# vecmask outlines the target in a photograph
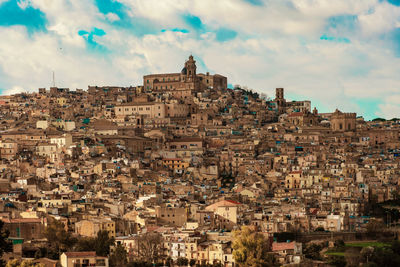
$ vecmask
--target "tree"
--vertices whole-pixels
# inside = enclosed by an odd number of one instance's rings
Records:
[[[146,233],[138,237],[138,247],[139,257],[143,260],[154,263],[156,263],[162,260],[163,256],[163,240],[162,236],[158,233]]]
[[[274,260],[269,256],[268,251],[269,250],[268,241],[263,235],[253,230],[248,227],[244,226],[240,230],[234,231],[234,239],[232,247],[234,249],[233,256],[236,262],[240,266],[247,267],[270,266],[274,266]]]
[[[180,256],[177,260],[177,265],[180,266],[187,266],[189,262],[187,258],[181,257]]]
[[[106,230],[100,230],[102,231],[98,231],[97,235],[95,238],[85,237],[87,238],[82,238],[78,240],[76,245],[75,250],[80,251],[92,251],[94,250],[98,256],[108,256],[110,253],[110,247],[113,246],[115,241],[113,237],[110,237],[108,231]]]
[[[328,261],[331,266],[337,266],[339,267],[346,266],[346,261],[344,257],[340,256],[329,256]]]
[[[76,242],[77,241],[69,232],[65,230],[65,226],[62,222],[55,219],[50,219],[50,221],[48,225],[45,230],[45,236],[50,244],[51,247],[56,250],[60,254],[61,251],[66,251],[72,247]]]
[[[25,260],[21,262],[17,259],[13,259],[15,260],[11,260],[7,263],[6,267],[45,267],[45,265],[40,263],[35,263],[31,261]]]
[[[109,258],[110,267],[125,266],[127,265],[127,252],[124,247],[123,245],[119,244],[118,243],[115,249],[111,254]]]
[[[104,230],[100,231],[97,234],[95,245],[95,250],[97,255],[100,256],[108,256],[110,252],[110,248],[114,243],[115,241],[113,237],[110,237],[108,231]]]
[[[377,235],[382,233],[384,230],[384,223],[379,220],[375,220],[371,219],[368,223],[366,228],[367,232],[367,235],[372,238],[376,238]]]
[[[320,260],[321,258],[320,251],[321,253],[322,247],[323,246],[313,243],[304,247],[303,252],[303,253],[305,256],[307,258],[315,260]]]
[[[8,250],[10,246],[10,242],[8,240],[9,235],[9,231],[7,230],[3,230],[4,222],[0,220],[0,266],[3,266],[4,264],[4,263],[1,259],[2,255]]]

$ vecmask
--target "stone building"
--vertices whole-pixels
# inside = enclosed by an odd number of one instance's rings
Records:
[[[227,89],[227,78],[221,75],[215,74],[216,75],[204,74],[197,74],[196,62],[191,55],[185,63],[184,67],[180,73],[152,74],[143,76],[143,84],[146,91],[153,92],[151,91],[160,92],[168,92],[174,97],[183,99],[191,96],[193,92],[201,91],[206,88],[223,89]]]
[[[336,110],[331,116],[331,129],[334,131],[344,132],[347,131],[354,131],[356,128],[356,113],[344,113],[336,109]]]

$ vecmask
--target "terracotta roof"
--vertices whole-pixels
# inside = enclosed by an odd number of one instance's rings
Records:
[[[272,243],[272,251],[276,251],[291,250],[295,248],[295,242],[289,242],[291,243],[283,242],[276,242]]]
[[[65,254],[66,256],[71,258],[74,257],[96,257],[96,252],[94,251],[87,251],[85,252],[65,252]]]

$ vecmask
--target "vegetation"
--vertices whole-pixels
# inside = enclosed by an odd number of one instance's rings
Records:
[[[187,258],[180,257],[176,260],[178,261],[176,262],[178,266],[187,266],[189,262]]]
[[[138,237],[138,245],[139,249],[138,250],[140,259],[144,261],[154,263],[161,262],[163,258],[162,243],[162,237],[160,234],[156,233],[147,233]]]
[[[9,232],[5,230],[3,230],[4,222],[0,220],[0,266],[4,266],[5,262],[1,260],[2,255],[9,249],[10,245],[9,241],[7,239],[9,236]]]
[[[233,254],[234,259],[238,266],[246,267],[267,266],[274,266],[275,263],[272,255],[268,254],[268,240],[261,234],[253,230],[248,227],[244,226],[240,230],[234,231],[234,241],[232,247],[234,249]]]
[[[383,118],[382,118],[376,118],[372,120],[372,121],[376,122],[374,121],[383,122],[387,120]]]
[[[45,267],[45,265],[40,263],[34,263],[31,261],[29,261],[25,260],[21,262],[20,260],[16,259],[12,260],[11,260],[7,263],[6,267]]]
[[[58,259],[59,254],[62,252],[66,251],[72,248],[73,246],[77,241],[77,239],[73,237],[72,236],[65,228],[65,225],[60,221],[54,219],[50,219],[50,221],[48,225],[45,230],[45,236],[47,239],[50,245],[50,249],[59,253],[54,257]]]
[[[396,266],[400,266],[400,241],[397,240],[390,243],[378,242],[361,242],[347,243],[344,247],[344,251],[335,246],[335,248],[325,253],[327,257],[327,261],[330,265],[337,266],[364,266],[362,267],[371,266],[378,266],[383,267]]]
[[[109,258],[109,263],[110,267],[125,266],[128,264],[127,259],[127,252],[124,247],[120,244],[118,244],[115,248],[115,249],[111,254]]]
[[[381,247],[387,247],[391,245],[389,243],[379,242],[355,242],[353,243],[346,243],[345,246],[348,247]]]
[[[114,243],[114,238],[110,237],[109,236],[108,232],[105,230],[103,230],[98,232],[96,237],[94,238],[83,238],[78,241],[76,248],[77,251],[92,251],[94,250],[98,256],[108,256],[110,253],[110,247],[115,244]]]
[[[320,260],[322,259],[320,253],[323,248],[323,246],[319,244],[312,243],[308,245],[306,245],[304,246],[303,251],[304,256],[309,259],[316,260]]]

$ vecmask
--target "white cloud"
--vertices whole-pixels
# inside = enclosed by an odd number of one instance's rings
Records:
[[[30,1],[26,0],[17,0],[17,4],[21,9],[25,9],[30,5]]]
[[[108,13],[105,15],[107,19],[111,22],[119,21],[120,19],[118,15],[114,13],[110,12],[111,13]]]

